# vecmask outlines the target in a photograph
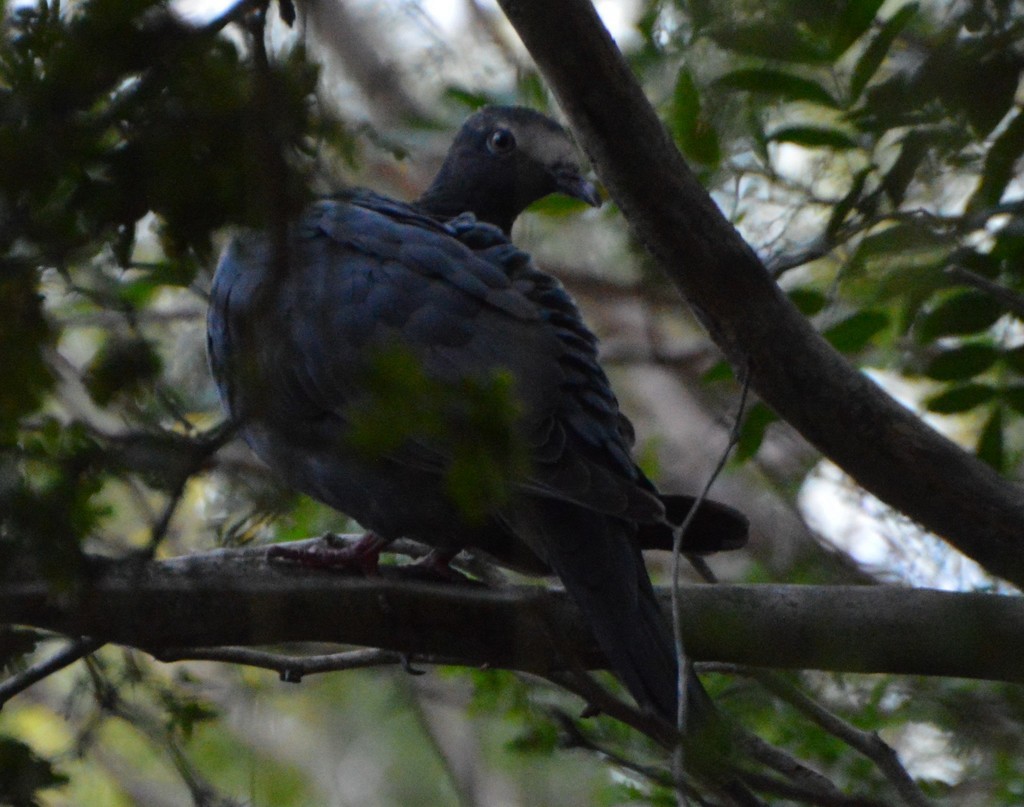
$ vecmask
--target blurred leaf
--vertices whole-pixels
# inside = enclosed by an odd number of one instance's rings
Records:
[[[589,205],[581,200],[566,196],[562,194],[552,194],[533,203],[526,209],[530,212],[556,218],[561,218],[576,214],[591,209]]]
[[[853,255],[847,263],[847,275],[857,275],[877,264],[885,265],[898,262],[906,264],[912,262],[917,263],[922,261],[932,265],[946,255],[953,245],[953,240],[948,234],[940,233],[918,223],[901,223],[870,234],[862,239]]]
[[[550,103],[547,88],[539,72],[535,70],[524,69],[520,71],[517,80],[517,93],[521,103],[541,111],[547,111]]]
[[[976,333],[986,330],[998,320],[1004,313],[998,302],[983,292],[971,290],[957,293],[947,298],[922,318],[915,327],[919,341],[926,342],[945,336]]]
[[[54,380],[43,356],[43,350],[54,341],[51,329],[42,312],[41,298],[36,290],[33,274],[22,269],[0,265],[0,353],[2,357],[4,378],[0,388],[0,445],[10,440],[19,419],[38,408]]]
[[[495,99],[490,95],[486,93],[473,91],[460,87],[454,86],[448,86],[444,92],[444,96],[448,99],[468,108],[470,110],[475,111],[482,107],[495,102]]]
[[[1024,385],[1012,385],[1001,390],[1000,395],[1001,399],[1012,409],[1019,414],[1024,414]]]
[[[856,140],[844,131],[824,126],[810,125],[793,125],[781,127],[768,135],[769,141],[786,142],[811,148],[826,147],[840,150],[853,149],[858,147]]]
[[[560,736],[557,726],[552,722],[547,721],[543,722],[536,722],[528,726],[527,730],[511,740],[507,744],[507,748],[515,752],[543,755],[551,755],[560,745]]]
[[[889,315],[881,311],[863,310],[856,313],[823,331],[823,336],[839,351],[845,353],[855,352],[864,348],[871,339],[889,325]]]
[[[976,447],[976,453],[979,458],[1001,473],[1005,471],[1005,457],[1003,427],[1003,409],[999,406],[995,406],[992,411],[983,428]]]
[[[38,796],[39,791],[62,786],[68,782],[68,777],[57,770],[51,762],[38,756],[29,746],[11,737],[0,735],[0,804],[16,807],[35,807],[44,803]]]
[[[728,24],[709,28],[708,33],[721,47],[746,55],[794,63],[826,63],[832,61],[831,46],[824,38],[816,37],[808,31],[789,22],[761,22],[748,24],[732,22]]]
[[[996,392],[994,388],[988,385],[973,383],[969,383],[948,389],[943,392],[926,399],[925,404],[930,411],[942,414],[952,414],[966,412],[992,400]]]
[[[118,395],[138,390],[158,377],[163,367],[163,362],[150,344],[142,338],[124,339],[114,338],[107,341],[89,365],[83,380],[93,399],[100,405],[107,405]]]
[[[941,381],[958,381],[971,378],[989,369],[997,360],[999,353],[993,346],[982,344],[967,344],[941,353],[930,361],[924,373],[927,377]]]
[[[797,288],[787,292],[788,297],[801,313],[808,317],[810,317],[818,313],[828,305],[829,299],[826,295],[816,290],[804,288]]]
[[[860,201],[867,178],[872,172],[872,168],[868,167],[861,170],[854,175],[850,189],[834,207],[826,227],[826,235],[830,238],[835,236],[844,223],[850,211],[854,209]]]
[[[729,88],[767,95],[790,101],[806,101],[834,108],[839,104],[825,88],[813,80],[780,70],[765,68],[749,68],[732,71],[718,78],[715,83]]]
[[[988,150],[978,186],[968,201],[967,210],[971,212],[983,210],[999,203],[1007,186],[1014,177],[1017,162],[1024,150],[1024,112],[1018,111]]]
[[[182,695],[169,689],[164,689],[161,699],[166,710],[168,729],[180,734],[186,740],[191,739],[197,725],[214,720],[219,716],[219,712],[215,707],[191,697]]]
[[[876,15],[885,0],[848,0],[835,26],[831,50],[833,58],[837,59],[869,29]]]
[[[699,92],[691,74],[687,69],[681,68],[678,73],[669,114],[669,128],[681,150],[685,156],[701,164],[714,167],[721,161],[721,154],[717,134],[711,125],[702,114]]]
[[[1009,367],[1019,374],[1024,375],[1024,345],[1006,350],[1001,354],[1001,360]]]
[[[0,669],[9,668],[14,660],[30,653],[36,648],[37,644],[47,638],[43,633],[33,630],[9,627],[2,627],[0,631]]]
[[[918,4],[913,2],[903,6],[885,22],[881,29],[858,59],[851,76],[850,93],[851,100],[858,99],[869,81],[874,75],[888,53],[897,36],[918,11]]]
[[[882,182],[882,187],[892,204],[899,205],[903,202],[906,191],[918,168],[928,152],[929,141],[926,135],[920,131],[911,131],[903,140],[898,157],[884,176]]]
[[[752,458],[757,452],[764,439],[768,426],[777,421],[779,417],[764,403],[759,402],[751,406],[744,420],[736,447],[735,460],[741,462]]]
[[[721,360],[714,365],[701,376],[701,380],[706,383],[730,380],[735,377],[731,366],[726,360]]]
[[[972,125],[981,136],[988,135],[1004,117],[1012,106],[1019,82],[1021,65],[1020,57],[1008,49],[993,47],[982,40],[960,46],[953,61],[944,61],[939,77],[939,92],[946,102],[955,107],[959,106],[965,110]],[[940,55],[931,58],[946,58]]]

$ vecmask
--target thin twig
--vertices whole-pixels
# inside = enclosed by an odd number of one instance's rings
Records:
[[[614,695],[598,683],[592,676],[582,669],[550,672],[544,677],[558,686],[579,696],[591,707],[642,733],[666,749],[672,748],[678,744],[678,737],[673,727],[656,715],[644,712]]]
[[[401,653],[374,649],[356,650],[306,656],[283,654],[243,647],[227,646],[208,648],[163,648],[152,652],[153,656],[163,662],[196,660],[225,662],[276,671],[283,682],[298,683],[306,675],[379,666],[402,665],[406,663]]]
[[[749,388],[749,371],[745,368],[738,410],[726,446],[713,470],[680,526],[674,531],[671,570],[671,595],[673,634],[678,667],[676,728],[680,737],[685,736],[687,724],[687,677],[691,673],[687,665],[680,614],[680,587],[679,571],[683,538],[698,510],[707,496],[711,487],[721,472],[733,448],[738,441]],[[681,783],[685,761],[683,743],[677,743],[673,755],[673,771],[677,781]],[[678,791],[680,807],[686,807],[686,797],[681,787]]]
[[[82,637],[71,642],[52,656],[31,666],[0,683],[0,708],[13,697],[41,680],[88,655],[96,651],[105,642],[86,637]]]
[[[983,292],[994,299],[1018,319],[1024,321],[1024,297],[1008,288],[985,277],[963,267],[954,265],[946,268],[944,272],[947,276],[961,284],[970,286]]]

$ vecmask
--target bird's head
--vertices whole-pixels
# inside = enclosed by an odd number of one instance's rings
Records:
[[[430,187],[417,204],[422,209],[434,215],[454,216],[467,211],[474,213],[478,219],[496,225],[508,234],[516,217],[531,203],[553,193],[563,193],[597,207],[601,201],[597,189],[582,175],[575,146],[568,132],[555,121],[531,109],[511,106],[489,106],[475,113],[460,128],[441,168]]]

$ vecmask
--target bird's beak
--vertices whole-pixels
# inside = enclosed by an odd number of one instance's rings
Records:
[[[593,207],[599,207],[602,202],[601,196],[595,185],[583,177],[577,168],[560,168],[554,172],[555,183],[559,192],[569,196],[583,201]]]

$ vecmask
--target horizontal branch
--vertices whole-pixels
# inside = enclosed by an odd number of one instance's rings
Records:
[[[629,224],[667,275],[672,278],[732,364],[748,373],[753,387],[776,412],[867,490],[944,538],[992,572],[1024,587],[1024,490],[931,429],[850,364],[829,345],[787,299],[751,249],[723,215],[683,159],[589,0],[498,0],[553,89],[574,130]]]
[[[266,561],[264,548],[216,551],[163,561],[103,563],[72,592],[52,589],[44,580],[26,576],[0,582],[0,623],[26,625],[136,647],[160,655],[163,648],[243,646],[316,641],[371,647],[458,664],[519,670],[547,676],[579,665],[601,667],[603,660],[580,613],[562,591],[539,586],[512,586],[496,590],[473,584],[429,583],[409,579],[400,568],[385,568],[382,577],[369,579]],[[691,658],[755,666],[963,677],[1024,682],[1024,660],[1019,651],[1024,634],[1024,599],[984,594],[965,594],[876,586],[691,585],[682,587],[682,625],[687,650]],[[668,590],[661,593],[668,608]]]

